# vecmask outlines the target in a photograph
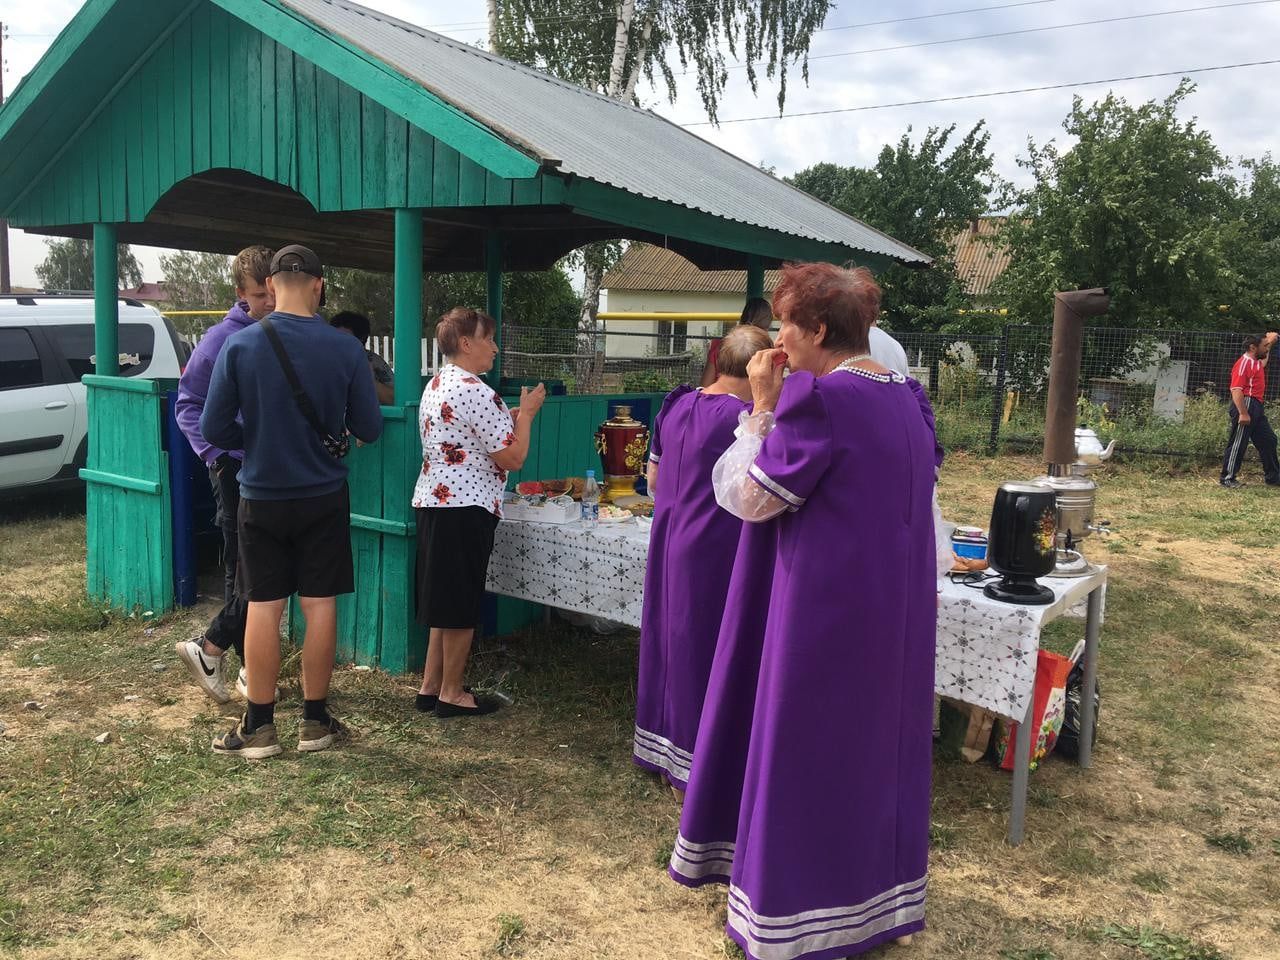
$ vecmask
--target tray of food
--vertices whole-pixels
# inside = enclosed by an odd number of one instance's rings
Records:
[[[562,524],[578,519],[581,511],[580,505],[564,493],[553,495],[540,483],[520,483],[514,491],[509,491],[504,495],[503,512],[507,519],[531,522]]]

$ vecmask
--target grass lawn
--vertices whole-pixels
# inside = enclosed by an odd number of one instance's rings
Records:
[[[500,681],[516,705],[483,721],[442,723],[412,713],[413,681],[345,668],[335,677],[334,707],[361,735],[348,750],[248,764],[211,756],[208,741],[232,723],[238,707],[218,708],[194,690],[171,650],[174,641],[202,630],[210,605],[154,621],[103,614],[83,598],[84,522],[72,504],[61,501],[0,507],[0,806],[0,951],[41,958],[189,957],[710,958],[738,955],[725,939],[723,890],[686,891],[664,875],[678,813],[667,791],[629,763],[637,638],[632,632],[603,638],[560,624],[483,644],[474,659],[473,683]],[[1243,491],[1222,491],[1206,473],[1175,473],[1164,463],[1112,467],[1101,473],[1098,516],[1114,522],[1112,540],[1085,545],[1112,569],[1103,637],[1101,736],[1091,772],[1051,757],[1032,777],[1027,841],[1015,850],[1004,845],[1009,779],[986,764],[936,763],[929,927],[910,948],[889,948],[872,956],[1014,960],[1274,960],[1280,956],[1280,657],[1274,613],[1280,600],[1280,496],[1256,482]],[[984,524],[996,483],[1038,473],[1034,459],[991,460],[957,454],[944,471],[940,497],[948,519]],[[1082,631],[1079,622],[1058,622],[1045,642],[1066,651]],[[295,688],[279,711],[286,746],[300,711]]]

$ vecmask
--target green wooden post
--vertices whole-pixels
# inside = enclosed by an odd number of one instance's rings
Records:
[[[501,347],[502,319],[502,291],[503,271],[501,234],[495,229],[490,229],[486,236],[485,250],[487,311],[496,321],[495,339]],[[502,377],[502,355],[500,350],[488,378],[490,385],[499,391]]]
[[[423,291],[423,216],[421,208],[397,208],[394,215],[395,235],[394,302],[394,340],[395,366],[394,397],[396,405],[414,402],[419,398],[421,391],[421,354]]]
[[[748,254],[747,261],[747,284],[746,295],[747,299],[764,297],[764,271],[760,254]]]
[[[119,375],[118,327],[118,298],[117,229],[115,223],[94,223],[93,228],[93,259],[94,281],[96,374],[108,376]]]

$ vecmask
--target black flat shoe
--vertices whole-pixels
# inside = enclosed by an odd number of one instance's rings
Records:
[[[453,704],[437,699],[434,715],[438,718],[465,717],[481,716],[496,712],[500,707],[498,701],[488,698],[476,697],[476,706],[472,707]]]
[[[415,698],[415,709],[419,712],[429,713],[434,712],[438,701],[438,696],[418,693]],[[471,693],[472,689],[468,686],[464,686],[464,692]]]

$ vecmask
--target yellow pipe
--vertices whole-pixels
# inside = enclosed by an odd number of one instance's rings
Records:
[[[599,320],[667,322],[733,322],[740,319],[740,313],[718,312],[642,312],[602,311],[597,314]]]

